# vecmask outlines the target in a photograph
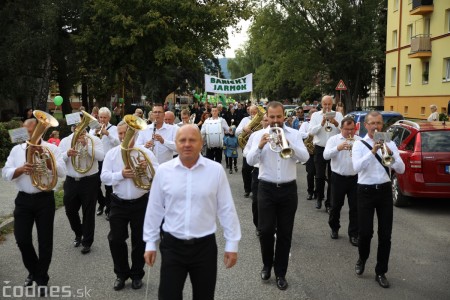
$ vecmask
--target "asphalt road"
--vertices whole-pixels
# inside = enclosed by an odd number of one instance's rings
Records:
[[[251,200],[243,197],[243,186],[240,172],[228,175],[241,224],[242,235],[237,266],[228,270],[222,265],[223,241],[222,233],[218,231],[219,253],[216,299],[423,299],[450,299],[450,201],[436,201],[426,200],[416,201],[412,207],[400,209],[394,207],[394,221],[390,267],[387,277],[392,287],[384,290],[374,280],[374,270],[376,258],[377,235],[375,230],[371,254],[363,276],[357,277],[354,273],[354,265],[358,257],[357,248],[351,245],[346,234],[348,222],[348,208],[342,210],[340,238],[332,241],[329,236],[328,217],[324,209],[316,210],[313,201],[306,201],[304,166],[298,164],[298,184],[299,204],[296,216],[290,262],[287,277],[289,288],[285,291],[277,290],[273,276],[267,283],[260,282],[259,273],[262,267],[259,246],[251,216]],[[106,236],[110,228],[103,216],[96,218],[96,235],[91,254],[82,255],[79,248],[73,248],[73,237],[63,208],[57,211],[55,221],[54,255],[49,273],[51,278],[49,284],[53,287],[55,295],[68,295],[69,289],[73,299],[88,292],[87,299],[157,299],[157,290],[159,279],[160,255],[155,267],[148,269],[144,281],[144,288],[132,291],[129,280],[124,290],[117,292],[112,289],[115,276]],[[15,292],[21,294],[20,286],[27,275],[13,236],[8,234],[5,241],[0,243],[0,300]],[[186,281],[185,298],[191,299],[190,283]]]

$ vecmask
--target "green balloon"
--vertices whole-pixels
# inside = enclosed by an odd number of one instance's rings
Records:
[[[56,96],[54,99],[54,103],[56,106],[60,106],[63,102],[63,97],[61,96]]]
[[[198,100],[199,100],[201,96],[198,94],[194,94],[194,97]]]
[[[124,99],[123,98],[119,98],[119,103],[124,103]]]

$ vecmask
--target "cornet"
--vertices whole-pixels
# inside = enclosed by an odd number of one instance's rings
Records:
[[[385,142],[389,142],[391,140],[391,136],[390,133],[384,132],[379,132],[375,129],[374,136],[374,142],[379,144],[381,145],[382,163],[385,167],[390,167],[395,161],[395,159],[390,155]]]
[[[294,149],[290,148],[285,137],[283,129],[279,127],[275,124],[275,127],[271,127],[269,130],[269,145],[271,150],[279,154],[283,159],[287,159],[291,158],[294,154]]]
[[[354,137],[350,134],[348,138],[346,138],[347,144],[348,144],[348,148],[350,156],[351,158],[352,156],[352,148],[355,141]]]
[[[336,116],[336,112],[326,112],[325,114],[326,122],[324,130],[327,132],[331,132],[332,130],[332,126],[330,124],[329,119],[334,118]]]
[[[104,124],[103,124],[99,127],[101,128],[96,129],[95,132],[95,136],[96,136],[100,139],[102,139],[103,134],[102,133],[102,132],[106,125]]]
[[[190,116],[189,120],[189,124],[194,124],[196,116],[196,114],[194,113]]]

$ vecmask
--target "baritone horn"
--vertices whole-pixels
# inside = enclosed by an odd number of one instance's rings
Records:
[[[57,180],[57,175],[56,160],[53,154],[48,147],[44,146],[38,144],[42,137],[50,127],[57,127],[59,124],[56,118],[45,112],[38,110],[33,111],[33,113],[38,122],[33,132],[29,141],[27,141],[28,147],[26,153],[27,163],[33,164],[33,172],[30,174],[32,185],[42,191],[51,191],[56,186]],[[31,150],[37,147],[42,148],[43,151]]]
[[[127,115],[122,119],[127,123],[128,127],[121,145],[121,153],[123,162],[126,168],[132,169],[135,175],[132,179],[136,187],[146,190],[150,190],[155,171],[151,162],[151,161],[144,151],[138,148],[134,148],[130,145],[133,143],[135,136],[139,130],[143,130],[147,128],[147,122],[137,116]]]
[[[276,127],[271,127],[269,130],[269,145],[271,150],[279,154],[283,159],[287,159],[291,158],[294,154],[294,149],[290,148],[285,137],[284,130],[276,125],[274,126]]]
[[[71,148],[77,151],[77,155],[71,157],[72,164],[75,171],[81,174],[85,174],[92,168],[95,158],[94,140],[86,133],[86,129],[88,126],[94,129],[98,128],[100,125],[96,118],[84,111],[81,111],[83,115],[81,122],[75,128],[71,143]],[[85,142],[85,145],[79,141],[80,138],[84,138]],[[91,144],[91,153],[89,153],[88,145]]]
[[[381,158],[383,166],[388,167],[390,167],[395,161],[395,159],[390,155],[386,145],[386,143],[390,141],[391,140],[391,136],[389,133],[385,132],[379,132],[375,129],[374,136],[374,142],[377,143],[381,145],[381,152],[382,156]]]

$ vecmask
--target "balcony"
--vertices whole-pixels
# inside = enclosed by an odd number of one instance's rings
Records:
[[[434,8],[433,4],[433,0],[413,0],[412,3],[412,10],[410,11],[410,15],[424,15],[432,13]]]
[[[411,42],[411,50],[409,54],[408,55],[409,58],[428,58],[432,56],[431,45],[431,38],[429,34],[422,34],[412,37]]]

